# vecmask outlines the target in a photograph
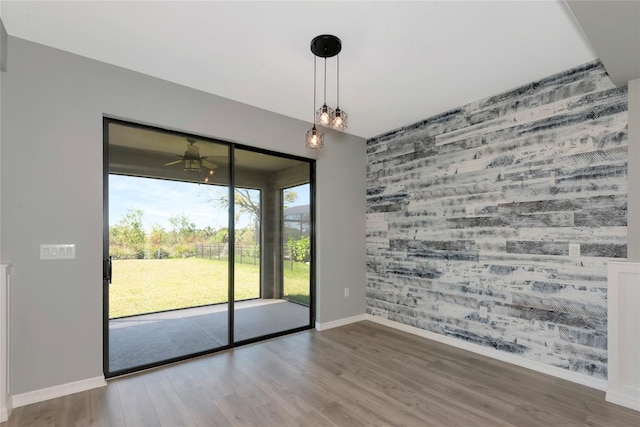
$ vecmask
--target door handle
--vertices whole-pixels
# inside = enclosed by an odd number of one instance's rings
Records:
[[[110,285],[112,281],[112,258],[110,255],[108,259],[103,259],[103,280],[107,281]]]

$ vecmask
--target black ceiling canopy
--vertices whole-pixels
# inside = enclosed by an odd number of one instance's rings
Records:
[[[331,35],[326,34],[324,35],[320,35],[314,38],[311,42],[311,50],[313,54],[319,57],[326,58],[332,57],[340,53],[341,49],[341,41],[338,37]]]

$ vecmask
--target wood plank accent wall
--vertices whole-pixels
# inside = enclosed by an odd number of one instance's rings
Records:
[[[595,61],[373,138],[367,142],[367,313],[422,329],[520,355],[525,358],[601,378],[607,378],[607,259],[627,257],[627,87],[615,88],[599,61]]]

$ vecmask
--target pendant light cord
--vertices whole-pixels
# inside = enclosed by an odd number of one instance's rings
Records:
[[[315,128],[316,120],[315,115],[316,95],[316,83],[317,79],[316,74],[317,67],[316,62],[316,57],[314,54],[314,79],[313,86],[314,86],[313,90],[314,98],[313,96],[314,101],[313,102],[313,115],[314,119],[313,120],[314,126]]]
[[[324,95],[323,104],[326,105],[326,56],[324,59]]]
[[[339,78],[340,74],[339,69],[339,53],[336,57],[337,61],[337,102],[336,106],[339,110],[339,86],[340,88]]]

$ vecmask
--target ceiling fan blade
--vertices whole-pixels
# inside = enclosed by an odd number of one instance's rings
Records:
[[[222,163],[224,163],[228,162],[229,157],[227,156],[203,156],[200,158],[205,159],[220,159],[218,160]]]
[[[180,160],[176,160],[171,162],[169,162],[163,165],[164,166],[169,166],[181,163],[183,161],[181,158]]]
[[[218,168],[218,165],[204,160],[201,160],[201,164],[212,170]]]

